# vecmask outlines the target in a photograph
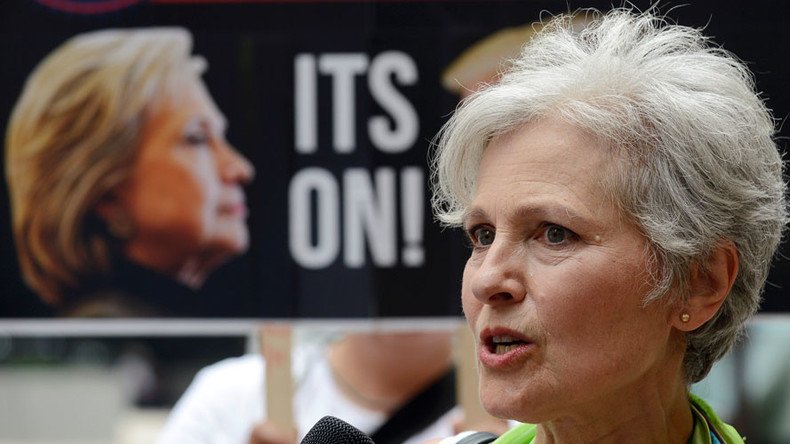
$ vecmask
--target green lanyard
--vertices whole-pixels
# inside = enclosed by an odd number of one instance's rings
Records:
[[[713,442],[711,437],[713,433],[722,444],[744,444],[744,440],[733,427],[721,421],[709,405],[697,396],[689,394],[690,403],[694,417],[694,428],[688,444],[709,444]],[[495,440],[492,444],[533,444],[538,427],[533,424],[522,424],[513,428]]]
[[[695,420],[695,426],[689,444],[708,444],[712,442],[711,435],[715,434],[721,444],[744,444],[744,438],[739,434],[735,428],[723,422],[706,402],[694,394],[689,394],[690,403]]]

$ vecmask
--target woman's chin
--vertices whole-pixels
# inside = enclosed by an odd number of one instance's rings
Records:
[[[481,388],[480,398],[483,407],[490,415],[501,418],[510,418],[518,411],[517,404],[519,397],[514,393],[496,389],[492,390],[492,389]]]
[[[532,423],[536,423],[540,415],[539,410],[541,403],[537,401],[536,397],[525,393],[522,387],[518,389],[513,386],[504,384],[500,385],[495,382],[491,383],[483,383],[488,386],[481,385],[480,397],[483,408],[493,417],[512,419],[522,422]]]
[[[228,259],[245,253],[249,247],[249,235],[246,228],[226,232],[219,236],[217,238],[212,244],[212,250],[217,251],[222,256],[227,256]]]

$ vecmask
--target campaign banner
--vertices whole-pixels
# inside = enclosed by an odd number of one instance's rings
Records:
[[[138,30],[149,34],[175,28],[191,40],[190,54],[201,57],[201,77],[208,95],[192,91],[208,112],[207,137],[216,137],[231,166],[202,177],[190,192],[175,171],[198,154],[180,154],[172,169],[114,166],[128,178],[140,173],[139,186],[147,191],[137,204],[143,221],[130,224],[116,209],[128,194],[113,191],[90,193],[105,183],[94,169],[100,160],[82,163],[58,153],[35,165],[52,168],[52,172],[11,165],[8,146],[1,161],[5,175],[0,196],[2,251],[0,318],[64,316],[258,318],[326,318],[459,316],[461,274],[469,251],[459,230],[444,229],[432,218],[429,161],[433,138],[463,97],[480,82],[492,81],[505,59],[514,56],[542,18],[583,7],[609,8],[609,1],[437,1],[113,0],[8,0],[0,8],[0,46],[6,62],[1,72],[0,123],[7,145],[13,143],[8,125],[35,68],[63,43],[77,35],[109,30]],[[790,73],[790,33],[785,29],[788,5],[765,1],[733,5],[705,1],[666,10],[681,24],[706,27],[706,34],[748,63],[775,116],[782,121],[790,111],[790,91],[784,86]],[[116,243],[111,238],[132,238],[142,232],[141,224],[160,224],[174,207],[204,215],[211,185],[233,182],[233,202],[221,204],[221,215],[212,214],[168,235],[152,237],[150,251]],[[772,270],[765,296],[764,311],[788,310],[787,286],[790,267],[786,253]],[[78,207],[72,220],[52,216],[68,200]],[[135,100],[107,98],[119,115],[135,106]],[[33,237],[39,229],[38,240],[20,254],[20,236]],[[20,211],[14,196],[41,196]],[[161,137],[166,129],[144,131],[131,137]],[[27,174],[40,174],[27,185],[14,182]],[[102,129],[102,115],[82,115]],[[48,195],[70,179],[74,188]],[[105,58],[119,61],[124,55],[120,49]],[[231,220],[217,235],[210,227]],[[96,183],[80,186],[81,180],[96,175]],[[779,143],[785,150],[784,128],[780,124]],[[74,58],[74,66],[88,63],[82,56]],[[154,269],[139,257],[153,257]],[[148,114],[157,107],[140,105]],[[173,105],[174,114],[187,108]],[[29,221],[16,214],[31,213]],[[39,190],[15,194],[16,189]]]

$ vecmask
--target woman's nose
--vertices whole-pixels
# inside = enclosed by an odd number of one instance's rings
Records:
[[[254,167],[250,161],[232,146],[228,144],[224,144],[220,151],[219,167],[222,180],[229,183],[237,183],[246,184],[252,181],[255,175],[255,171]]]
[[[470,281],[472,293],[482,303],[489,305],[502,305],[521,302],[526,297],[527,289],[526,277],[527,273],[526,266],[526,259],[520,253],[518,246],[510,245],[497,239],[485,253],[485,257],[477,265],[471,264],[471,271]]]

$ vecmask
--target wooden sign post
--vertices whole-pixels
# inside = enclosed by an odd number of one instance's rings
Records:
[[[294,388],[291,361],[292,339],[292,328],[286,324],[265,325],[260,332],[260,336],[266,367],[265,383],[267,418],[282,430],[294,430],[293,404]]]

